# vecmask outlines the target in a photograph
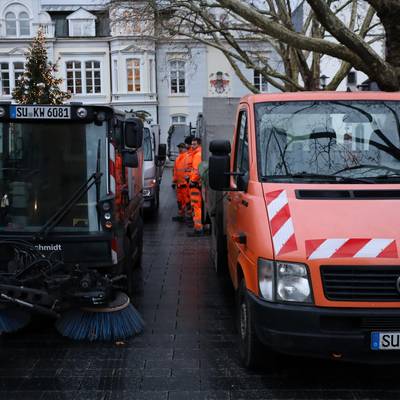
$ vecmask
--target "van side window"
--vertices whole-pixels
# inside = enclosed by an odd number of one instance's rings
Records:
[[[249,163],[248,140],[248,132],[247,115],[246,111],[241,111],[239,114],[237,133],[238,137],[237,138],[235,160],[235,172],[248,173],[249,169]]]

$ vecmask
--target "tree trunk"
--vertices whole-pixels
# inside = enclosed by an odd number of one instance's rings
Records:
[[[380,17],[386,33],[386,61],[390,64],[396,68],[400,68],[400,9],[400,5],[397,9],[393,9],[388,12],[378,12],[378,16]]]

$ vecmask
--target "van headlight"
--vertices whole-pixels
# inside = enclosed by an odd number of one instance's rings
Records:
[[[143,189],[142,191],[143,197],[150,197],[152,193],[151,190],[152,189]]]
[[[307,303],[312,303],[312,299],[311,288],[307,266],[303,264],[292,263],[276,261],[276,262],[269,260],[260,258],[258,261],[258,273],[259,293],[264,300],[271,301]]]
[[[291,302],[311,303],[312,301],[310,281],[306,265],[293,263],[282,262],[276,261],[276,300],[280,301]]]

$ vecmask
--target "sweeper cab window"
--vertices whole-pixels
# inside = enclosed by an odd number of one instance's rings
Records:
[[[106,196],[106,178],[107,164],[106,159],[107,117],[106,111],[99,117],[95,107],[89,108],[65,106],[59,107],[27,106],[12,106],[4,107],[0,107],[0,144],[0,232],[38,232],[46,223],[97,170],[101,175],[101,179],[79,198],[59,223],[53,228],[54,232],[77,233],[99,231],[100,227],[96,205],[98,199]]]

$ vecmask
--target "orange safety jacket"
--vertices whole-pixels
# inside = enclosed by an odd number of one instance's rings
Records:
[[[200,175],[199,170],[199,166],[202,160],[202,150],[200,145],[196,150],[193,151],[192,165],[190,177],[190,181],[200,183],[201,178]]]
[[[187,168],[187,163],[188,157],[186,156],[186,152],[184,153],[180,153],[175,160],[173,171],[173,182],[177,184],[178,186],[181,185],[186,184],[186,179],[184,178],[188,175]]]

